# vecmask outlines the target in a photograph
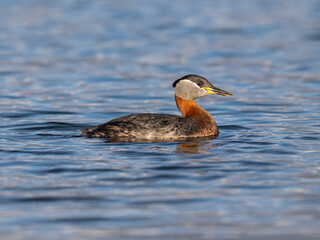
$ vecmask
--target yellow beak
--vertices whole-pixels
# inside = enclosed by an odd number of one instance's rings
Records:
[[[202,87],[202,89],[206,90],[208,94],[213,94],[225,96],[232,96],[232,94],[228,92],[221,89],[217,88],[213,86],[211,87]]]

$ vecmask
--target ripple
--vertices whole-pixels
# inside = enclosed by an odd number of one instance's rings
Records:
[[[151,168],[154,170],[171,171],[182,170],[191,169],[195,170],[200,169],[205,169],[208,167],[206,166],[191,166],[175,165],[166,165],[162,166],[156,167]]]
[[[294,155],[299,153],[297,151],[293,151],[281,149],[263,149],[265,150],[261,150],[257,151],[257,153],[270,154],[288,155]]]
[[[147,217],[140,217],[136,216],[128,217],[114,217],[116,216],[110,217],[90,216],[79,216],[77,217],[63,217],[57,218],[50,220],[44,221],[46,222],[65,223],[79,224],[83,223],[98,222],[130,222],[143,221],[147,221],[151,219]]]
[[[69,130],[82,128],[85,125],[77,124],[62,122],[44,122],[42,123],[36,123],[20,124],[16,124],[8,126],[6,127],[10,127],[17,131],[22,130],[28,131],[43,130],[60,130],[67,129]]]
[[[12,203],[19,202],[25,203],[32,202],[52,202],[71,201],[94,201],[105,200],[104,198],[97,196],[62,196],[64,197],[58,196],[34,196],[32,197],[22,197],[2,199],[1,201]]]
[[[63,151],[55,150],[51,151],[47,150],[42,150],[38,151],[34,150],[8,150],[0,149],[0,152],[9,153],[16,153],[38,155],[66,155],[73,154],[73,152],[71,151]]]
[[[220,129],[235,130],[246,130],[250,129],[250,128],[238,125],[223,125],[219,126]]]
[[[33,116],[46,115],[73,115],[78,114],[74,112],[62,111],[51,111],[33,110],[29,110],[27,111],[22,111],[14,113],[1,113],[0,116],[4,118],[24,118]]]
[[[49,174],[66,173],[78,173],[82,172],[93,173],[91,174],[102,172],[102,173],[107,172],[123,172],[119,169],[101,168],[91,168],[87,169],[77,168],[51,168],[53,169],[41,170],[33,171],[34,173],[41,174]]]

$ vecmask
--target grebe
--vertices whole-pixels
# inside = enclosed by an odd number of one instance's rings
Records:
[[[89,128],[86,128],[81,130],[85,136],[93,138],[104,138],[123,141],[152,140],[174,140],[201,137],[216,137],[219,132],[216,123],[210,114],[205,110],[197,105],[194,100],[197,98],[211,94],[215,94],[225,96],[233,96],[228,92],[215,87],[205,78],[197,75],[187,75],[173,82],[173,86],[175,89],[175,99],[177,106],[183,117],[175,115],[165,114],[155,114],[149,113],[133,114],[114,119],[106,123]]]

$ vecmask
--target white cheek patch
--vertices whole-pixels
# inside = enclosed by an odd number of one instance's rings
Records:
[[[177,84],[175,88],[175,94],[185,100],[194,100],[195,98],[207,95],[207,91],[201,88],[195,83],[191,81],[188,79],[181,79]]]

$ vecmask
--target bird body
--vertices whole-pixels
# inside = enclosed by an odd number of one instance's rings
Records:
[[[206,79],[200,76],[194,75],[187,75],[173,82],[173,87],[175,87],[175,100],[178,108],[182,114],[182,117],[177,115],[145,113],[133,114],[114,119],[106,123],[89,128],[82,129],[83,134],[88,137],[99,138],[104,138],[122,141],[151,140],[174,140],[190,138],[217,136],[219,132],[216,123],[210,114],[195,103],[194,99],[211,94],[215,94],[227,96],[231,96],[231,94],[215,87]]]

